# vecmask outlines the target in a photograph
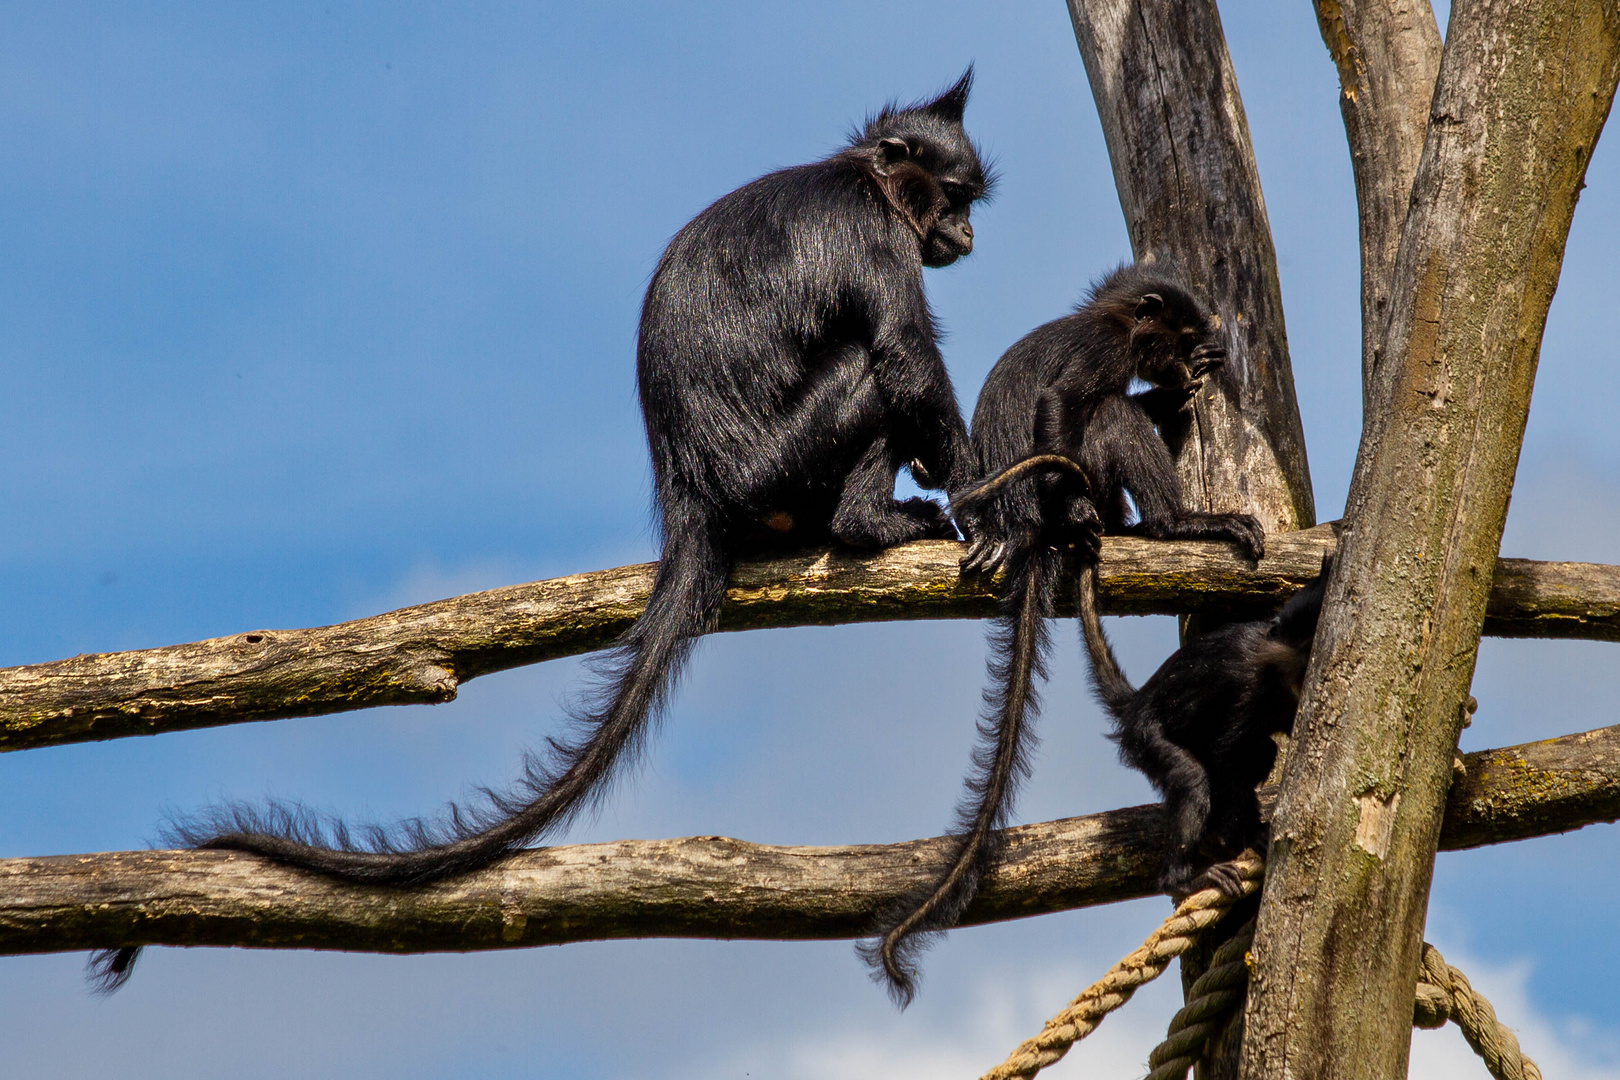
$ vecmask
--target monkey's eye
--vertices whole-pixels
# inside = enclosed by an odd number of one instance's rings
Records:
[[[965,185],[952,181],[942,181],[940,185],[942,192],[950,203],[954,205],[961,205],[970,201],[969,192]]]

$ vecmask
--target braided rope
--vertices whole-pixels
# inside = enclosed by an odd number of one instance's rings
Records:
[[[1161,975],[1171,961],[1195,944],[1203,930],[1217,922],[1236,901],[1257,891],[1265,869],[1260,855],[1247,850],[1231,864],[1241,876],[1242,892],[1236,898],[1212,887],[1186,897],[1157,931],[1047,1023],[1040,1034],[1026,1041],[980,1080],[1027,1080],[1063,1057],[1073,1044],[1089,1035],[1107,1014],[1124,1005],[1139,987]],[[1210,1041],[1243,1005],[1249,981],[1248,954],[1257,926],[1253,918],[1213,952],[1207,968],[1187,991],[1187,1003],[1171,1020],[1165,1040],[1150,1054],[1148,1080],[1182,1080],[1203,1055]],[[1495,1080],[1543,1080],[1538,1066],[1522,1052],[1512,1031],[1498,1021],[1490,1001],[1473,989],[1462,971],[1447,964],[1437,949],[1425,941],[1414,1003],[1413,1026],[1434,1029],[1452,1019]]]
[[[1414,1025],[1427,1028],[1440,1027],[1448,1018],[1457,1024],[1468,1043],[1480,1057],[1495,1080],[1541,1080],[1541,1071],[1522,1051],[1512,1031],[1498,1021],[1493,1008],[1487,999],[1472,988],[1464,974],[1447,963],[1437,949],[1425,942],[1414,1010]]]
[[[1204,929],[1220,920],[1237,899],[1257,892],[1264,867],[1262,858],[1253,851],[1246,851],[1230,864],[1242,878],[1242,892],[1235,898],[1216,888],[1204,889],[1183,899],[1175,911],[1139,948],[1115,964],[1103,977],[1076,997],[1069,1006],[1048,1021],[1041,1033],[1019,1045],[1004,1062],[987,1072],[980,1080],[1026,1080],[1062,1058],[1073,1044],[1089,1035],[1107,1014],[1124,1005],[1139,987],[1159,976],[1173,959],[1190,949]]]
[[[1449,1019],[1455,1022],[1495,1080],[1541,1080],[1540,1070],[1521,1050],[1513,1033],[1498,1021],[1489,1001],[1472,988],[1463,972],[1447,964],[1437,949],[1425,942],[1419,981],[1416,988],[1413,1025],[1420,1028],[1439,1028]],[[1181,1080],[1203,1055],[1209,1042],[1244,1002],[1249,976],[1245,955],[1252,942],[1256,923],[1252,920],[1216,950],[1205,973],[1189,988],[1187,1005],[1171,1020],[1165,1040],[1150,1054],[1148,1080]]]
[[[1181,1080],[1203,1055],[1209,1042],[1226,1024],[1245,999],[1249,977],[1246,957],[1255,933],[1256,921],[1251,919],[1212,954],[1207,968],[1186,992],[1187,1003],[1171,1020],[1165,1040],[1150,1054],[1148,1080]]]

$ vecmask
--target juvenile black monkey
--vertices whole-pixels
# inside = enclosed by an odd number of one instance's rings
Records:
[[[1016,784],[1027,772],[1030,718],[1038,707],[1033,680],[1045,674],[1049,621],[1064,558],[1094,562],[1101,532],[1132,532],[1157,538],[1222,538],[1235,541],[1254,559],[1263,553],[1263,531],[1251,516],[1188,511],[1169,450],[1154,424],[1173,424],[1206,374],[1225,358],[1211,319],[1183,287],[1162,275],[1137,267],[1121,267],[1096,285],[1077,312],[1037,328],[1011,347],[992,369],[978,399],[971,431],[982,481],[970,489],[952,488],[957,517],[972,540],[963,571],[1006,571],[999,612],[991,639],[990,684],[968,785],[945,869],[929,885],[898,903],[865,953],[882,970],[902,1002],[912,994],[918,937],[953,925],[994,858],[995,832],[1006,822]],[[1151,384],[1143,393],[1129,393],[1133,379]],[[1126,493],[1136,502],[1137,520],[1132,521]]]
[[[970,206],[987,195],[994,180],[962,123],[972,81],[972,69],[930,102],[880,110],[837,153],[819,162],[772,172],[719,199],[675,234],[653,274],[642,309],[637,348],[638,386],[651,455],[663,546],[653,590],[642,616],[618,641],[591,706],[573,716],[579,734],[528,758],[516,792],[492,795],[485,809],[452,808],[444,822],[407,821],[394,830],[368,829],[358,844],[340,822],[326,822],[299,807],[229,807],[173,830],[176,839],[197,847],[249,851],[346,880],[403,885],[427,882],[479,868],[559,827],[586,805],[629,752],[640,748],[696,638],[715,626],[729,572],[739,555],[830,541],[864,549],[956,534],[948,515],[935,501],[892,497],[897,470],[907,464],[923,487],[961,487],[974,475],[971,446],[938,346],[921,270],[948,265],[973,250]],[[109,990],[127,978],[135,949],[93,956],[92,973]]]
[[[1163,798],[1169,826],[1166,860],[1159,884],[1164,891],[1183,895],[1207,884],[1241,896],[1242,879],[1227,861],[1247,847],[1261,847],[1265,835],[1255,790],[1271,770],[1278,752],[1272,734],[1291,731],[1331,566],[1325,559],[1319,577],[1294,595],[1271,619],[1233,623],[1192,639],[1171,655],[1140,689],[1133,688],[1120,669],[1095,611],[1093,567],[1082,573],[1080,612],[1095,694],[1113,718],[1121,759],[1145,774]],[[1213,861],[1200,876],[1195,868]]]

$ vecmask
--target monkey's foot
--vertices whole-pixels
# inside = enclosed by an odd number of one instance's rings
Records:
[[[837,540],[844,545],[857,548],[882,548],[921,539],[956,539],[957,531],[947,511],[937,503],[927,499],[914,497],[901,501],[890,501],[887,507],[871,514],[857,515],[840,513],[834,517],[830,527]]]

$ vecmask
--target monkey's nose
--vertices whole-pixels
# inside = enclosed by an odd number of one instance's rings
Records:
[[[964,224],[962,230],[964,237],[969,240],[973,240],[974,232],[971,224]]]

